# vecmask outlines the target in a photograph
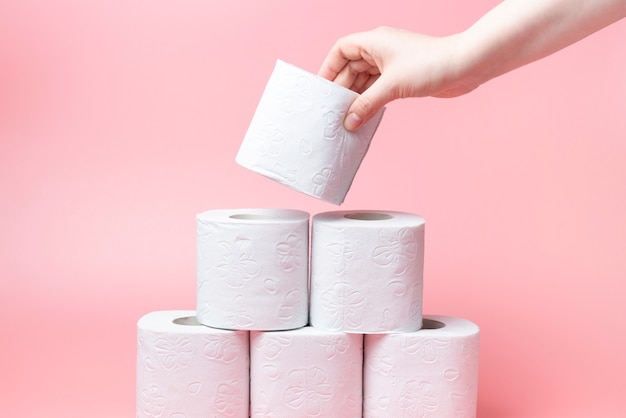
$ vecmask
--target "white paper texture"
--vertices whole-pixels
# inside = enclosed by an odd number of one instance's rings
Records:
[[[226,417],[243,418],[248,417],[249,401],[249,333],[244,331],[229,331],[210,328],[199,324],[195,319],[195,311],[182,310],[178,311],[158,311],[146,314],[137,322],[136,417],[156,417],[187,418]]]
[[[237,163],[249,169],[311,196],[336,204],[343,202],[383,115],[384,107],[375,116],[356,131],[348,131],[342,126],[347,110],[358,94],[344,87],[278,59],[236,157]]]
[[[359,334],[351,334],[323,331],[308,326],[297,330],[273,332],[251,332],[251,385],[251,418],[278,417],[321,417],[360,418],[362,413],[362,386],[363,336]]]
[[[250,330],[282,330],[298,328],[308,324],[308,253],[309,213],[286,209],[223,209],[207,211],[197,215],[197,303],[198,319],[202,324],[218,328]]]
[[[463,319],[446,316],[426,315],[424,319],[424,329],[412,333],[364,335],[364,418],[413,417],[433,418],[450,417],[472,418],[476,416],[479,354],[479,329],[473,322]],[[433,329],[433,324],[444,327]]]
[[[422,319],[422,301],[425,221],[422,217],[408,213],[388,211],[336,211],[314,215],[312,222],[311,266],[311,324],[321,329],[365,333],[411,332],[420,328]]]

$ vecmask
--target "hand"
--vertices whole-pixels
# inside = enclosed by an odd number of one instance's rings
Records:
[[[439,97],[454,97],[470,92],[479,85],[463,77],[462,53],[458,49],[458,36],[432,37],[404,30],[386,27],[380,27],[371,31],[352,34],[339,39],[329,52],[318,73],[321,76],[353,90],[361,94],[353,103],[349,109],[344,124],[347,130],[356,129],[375,115],[377,111],[390,101],[401,98],[430,96]]]
[[[491,79],[551,54],[621,19],[626,17],[626,0],[504,0],[464,31],[450,36],[433,37],[398,29],[382,27],[370,31],[352,34],[339,39],[329,52],[319,71],[319,75],[361,93],[348,110],[344,125],[349,130],[356,129],[371,118],[379,109],[392,100],[409,97],[455,97],[469,92]]]

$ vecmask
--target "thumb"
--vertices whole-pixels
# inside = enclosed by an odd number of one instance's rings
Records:
[[[385,82],[381,82],[381,77],[355,99],[348,109],[344,123],[344,127],[350,131],[354,131],[370,120],[382,107],[393,99],[391,88],[385,86]]]

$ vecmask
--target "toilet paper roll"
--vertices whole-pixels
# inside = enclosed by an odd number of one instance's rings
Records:
[[[291,418],[324,417],[360,418],[362,413],[362,381],[363,339],[361,334],[350,334],[324,331],[309,326],[296,330],[272,332],[250,332],[251,366],[250,374],[251,418],[269,417],[287,417]]]
[[[144,315],[137,324],[136,417],[197,417],[248,417],[249,403],[249,333],[244,331],[229,331],[209,328],[198,323],[195,318],[195,311],[182,310],[178,311],[158,311]]]
[[[422,299],[425,220],[421,217],[410,213],[397,212],[337,211],[322,213],[314,216],[312,222],[311,265],[311,325],[322,329],[364,333],[412,332],[420,328],[422,319]]]
[[[308,322],[308,239],[309,213],[286,209],[224,209],[207,211],[197,215],[197,301],[198,319],[200,323],[217,328],[251,330],[282,330],[302,327]]]
[[[364,418],[409,417],[463,417],[470,418],[476,416],[479,354],[479,327],[468,320],[446,316],[426,315],[424,319],[424,327],[419,331],[404,334],[368,335],[364,336]]]
[[[342,126],[347,110],[358,94],[344,87],[282,61],[278,60],[268,82],[235,160],[240,165],[304,193],[335,204],[343,202],[383,115],[384,109],[380,110],[373,118],[356,131],[348,131]]]

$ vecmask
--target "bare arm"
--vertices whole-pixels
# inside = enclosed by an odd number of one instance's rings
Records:
[[[357,33],[340,38],[330,51],[319,71],[320,75],[361,93],[352,105],[345,122],[346,128],[355,129],[368,120],[383,106],[392,100],[408,97],[453,97],[468,93],[489,80],[551,54],[621,19],[626,16],[626,0],[505,0],[486,14],[467,30],[447,37],[433,37],[399,29],[382,27],[366,32]]]
[[[485,15],[464,33],[459,45],[465,52],[463,59],[466,63],[468,74],[475,78],[474,82],[479,85],[500,75],[547,56],[576,42],[626,16],[626,1],[622,0],[506,0]]]

